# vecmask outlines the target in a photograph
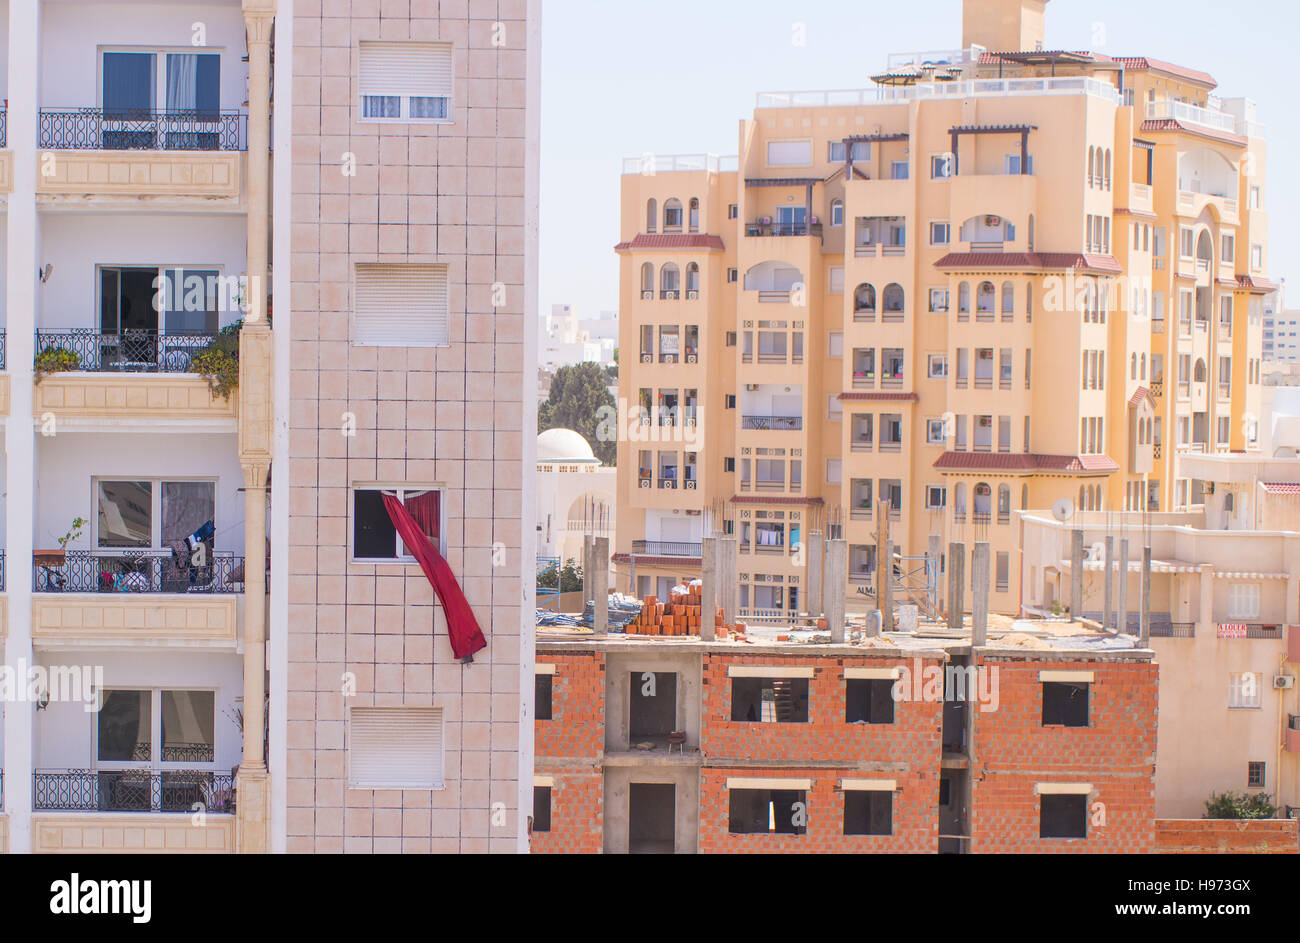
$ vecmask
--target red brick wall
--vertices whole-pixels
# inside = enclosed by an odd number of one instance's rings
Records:
[[[998,710],[974,713],[976,765],[973,771],[970,822],[974,853],[1030,852],[1035,853],[1151,853],[1154,843],[1154,768],[1156,744],[1157,665],[1151,664],[981,660],[980,665],[997,668]],[[1040,809],[1035,782],[1091,782],[1090,819],[1087,839],[1040,839]],[[1089,726],[1085,728],[1042,727],[1040,670],[1089,670],[1096,676],[1089,693]],[[1092,820],[1104,816],[1104,825]]]
[[[914,667],[911,659],[835,658],[714,653],[705,655],[703,668],[701,745],[705,764],[701,782],[700,845],[701,852],[933,852],[937,850],[939,773],[941,750],[942,704],[938,702],[896,701],[893,725],[846,724],[844,666]],[[814,786],[808,796],[808,829],[805,835],[731,835],[728,830],[729,799],[725,784],[728,776],[812,778]],[[731,685],[727,669],[732,665],[812,666],[815,674],[809,682],[809,723],[795,724],[731,722]],[[843,831],[843,794],[838,787],[843,777],[897,779],[899,788],[894,797],[892,836],[844,836]],[[761,766],[762,760],[783,760],[833,761],[844,765],[833,769],[794,770]],[[711,766],[719,760],[757,761],[757,766],[746,770]],[[868,764],[889,764],[886,768],[869,769]]]
[[[535,724],[535,770],[538,775],[553,777],[550,832],[533,832],[531,843],[531,853],[599,853],[603,848],[603,772],[597,764],[605,744],[605,659],[601,652],[562,653],[537,651],[536,663],[556,665],[552,681],[552,721],[538,720]]]
[[[1226,820],[1169,819],[1156,819],[1154,852],[1171,854],[1300,854],[1300,822],[1293,819]]]

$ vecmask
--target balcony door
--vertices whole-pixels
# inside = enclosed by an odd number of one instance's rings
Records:
[[[103,149],[163,149],[212,150],[218,148],[220,135],[220,55],[215,53],[132,51],[106,51],[101,54],[101,87],[103,120],[101,140]]]
[[[197,803],[212,809],[212,773],[216,771],[216,741],[215,690],[114,689],[103,691],[103,704],[95,719],[95,807],[101,811],[140,811],[191,812]]]

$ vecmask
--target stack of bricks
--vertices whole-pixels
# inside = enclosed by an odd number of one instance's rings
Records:
[[[690,586],[686,594],[673,595],[669,603],[660,603],[654,595],[644,597],[642,611],[625,628],[625,633],[650,636],[678,636],[699,635],[701,612],[701,600],[699,586]]]

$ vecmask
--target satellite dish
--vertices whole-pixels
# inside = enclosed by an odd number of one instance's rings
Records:
[[[1052,514],[1058,521],[1065,522],[1072,516],[1074,509],[1072,502],[1069,498],[1060,498],[1052,506]]]

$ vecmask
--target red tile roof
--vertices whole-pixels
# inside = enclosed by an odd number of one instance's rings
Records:
[[[1120,63],[1127,71],[1157,71],[1213,88],[1217,86],[1217,81],[1207,73],[1183,67],[1162,61],[1145,57],[1116,57],[1113,61]]]
[[[807,497],[742,494],[737,494],[730,499],[731,503],[737,503],[778,506],[794,505],[798,506],[807,505],[824,505],[824,500],[820,497]]]
[[[1262,292],[1270,292],[1276,290],[1277,285],[1269,280],[1245,275],[1236,276],[1237,288]]]
[[[1149,400],[1154,408],[1155,401],[1147,387],[1143,386],[1139,386],[1135,391],[1129,401],[1128,405],[1136,407],[1144,400]]]
[[[1113,256],[1088,253],[1045,252],[970,252],[966,253],[948,253],[935,263],[935,268],[968,269],[995,269],[999,270],[1011,268],[1049,269],[1079,269],[1107,274],[1122,274],[1122,269],[1119,263]]]
[[[837,399],[841,401],[916,401],[920,398],[916,392],[846,392],[838,394]]]
[[[1206,137],[1226,143],[1244,147],[1248,144],[1247,139],[1238,135],[1198,126],[1185,125],[1174,119],[1165,118],[1156,120],[1143,120],[1139,130],[1144,133],[1170,131],[1179,131],[1190,134]]]
[[[1265,491],[1274,494],[1300,494],[1300,482],[1262,482]]]
[[[1157,214],[1151,211],[1136,209],[1125,207],[1116,207],[1114,210],[1114,215],[1125,215],[1145,219],[1154,220],[1158,219]]]
[[[708,251],[720,251],[725,248],[720,236],[709,234],[643,234],[636,235],[630,242],[621,242],[614,247],[616,252],[653,249],[666,250],[689,249],[702,249]]]
[[[950,451],[943,454],[934,464],[935,469],[957,471],[963,470],[980,471],[1042,472],[1111,472],[1119,470],[1119,466],[1106,455],[1056,455],[1029,453],[954,452]]]

